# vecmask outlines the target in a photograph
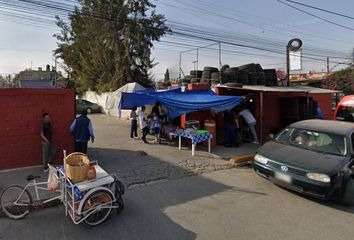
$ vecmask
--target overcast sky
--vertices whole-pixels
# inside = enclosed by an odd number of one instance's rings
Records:
[[[224,38],[226,42],[236,43],[240,45],[265,46],[277,51],[285,52],[285,46],[290,39],[296,37],[303,40],[303,53],[317,55],[312,57],[318,60],[313,60],[309,58],[303,60],[303,71],[326,69],[326,56],[333,56],[330,66],[333,67],[339,63],[349,61],[348,59],[354,46],[354,31],[330,24],[317,18],[305,14],[274,0],[163,0],[154,2],[157,6],[157,12],[165,15],[170,24],[193,27]],[[9,18],[4,11],[0,11],[0,74],[13,74],[31,66],[34,68],[43,67],[47,64],[54,65],[53,51],[56,47],[56,42],[52,35],[57,31],[54,22],[52,27],[44,27],[24,25],[22,21],[13,22],[13,18]],[[187,39],[177,35],[170,35],[163,38],[160,43],[155,43],[152,57],[157,64],[152,71],[157,78],[162,78],[163,74],[168,67],[173,74],[178,74],[179,52],[215,43],[204,39]],[[222,63],[236,66],[256,61],[266,68],[284,68],[285,55],[278,54],[222,43]],[[354,17],[354,1],[350,0],[335,1],[331,0],[302,0],[303,3],[330,10]],[[218,66],[219,62],[217,47],[212,45],[211,49],[200,49],[198,66],[201,70],[205,66]],[[354,29],[354,20],[325,13],[304,7],[296,6],[323,18]],[[190,51],[182,54],[182,69],[186,73],[195,67],[196,51]]]

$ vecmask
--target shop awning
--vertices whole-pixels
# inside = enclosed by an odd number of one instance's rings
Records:
[[[134,106],[139,107],[156,103],[156,102],[160,102],[160,104],[166,108],[170,117],[177,117],[181,115],[200,110],[210,110],[214,112],[219,112],[233,108],[241,102],[245,98],[237,96],[222,96],[215,94],[212,90],[196,91],[191,91],[181,92],[180,88],[177,88],[166,91],[160,92],[156,92],[142,91],[134,93],[122,93],[122,98],[121,103],[119,107],[121,109],[132,109]]]

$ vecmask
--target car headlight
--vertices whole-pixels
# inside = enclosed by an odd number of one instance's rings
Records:
[[[269,159],[259,154],[257,154],[254,156],[254,160],[265,165],[267,164]]]
[[[329,176],[325,174],[317,173],[309,173],[308,172],[307,177],[313,180],[322,182],[329,183],[331,180]]]

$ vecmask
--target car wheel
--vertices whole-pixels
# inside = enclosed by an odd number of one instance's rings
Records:
[[[86,109],[88,114],[91,114],[92,113],[92,109],[90,108],[88,108]]]
[[[353,206],[354,204],[354,180],[351,176],[349,180],[347,183],[344,188],[342,196],[340,200],[340,203],[344,205],[351,206]]]

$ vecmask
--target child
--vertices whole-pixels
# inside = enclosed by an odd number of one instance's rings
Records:
[[[154,142],[160,142],[160,121],[159,117],[156,112],[153,112],[153,126],[155,138]]]

